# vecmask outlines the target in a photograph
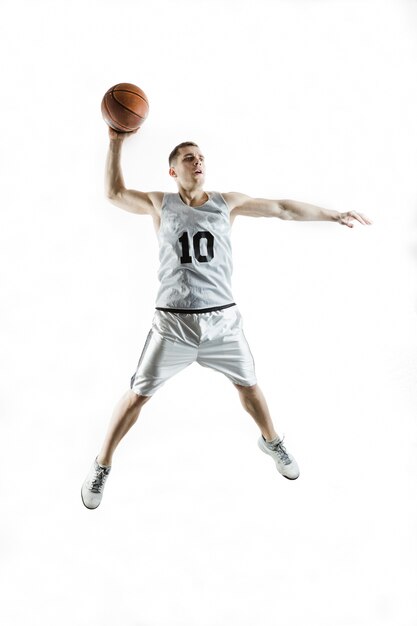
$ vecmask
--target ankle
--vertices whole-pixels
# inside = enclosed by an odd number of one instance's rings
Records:
[[[102,456],[99,454],[96,459],[97,463],[102,467],[111,467],[112,461],[112,459],[108,457]]]
[[[268,436],[262,435],[263,438],[266,443],[274,443],[281,440],[279,439],[281,439],[279,435],[274,432],[273,434],[269,433],[268,432]]]

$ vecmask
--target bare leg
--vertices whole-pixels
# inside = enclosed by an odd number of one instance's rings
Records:
[[[140,396],[129,389],[122,397],[116,405],[107,431],[103,445],[99,454],[97,460],[100,465],[109,466],[112,464],[112,457],[115,450],[121,440],[134,424],[138,417],[142,407],[152,396]]]
[[[271,441],[278,437],[273,424],[265,398],[260,388],[257,384],[252,386],[243,386],[235,384],[235,386],[238,390],[241,402],[244,408],[253,418],[260,429],[262,434],[267,441]]]

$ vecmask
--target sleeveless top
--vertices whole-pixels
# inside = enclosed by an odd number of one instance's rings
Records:
[[[161,209],[161,222],[158,234],[160,267],[158,274],[160,285],[156,301],[156,308],[162,310],[174,310],[188,312],[202,312],[234,305],[231,287],[232,261],[229,209],[222,195],[217,192],[210,192],[206,203],[197,207],[191,207],[184,203],[178,193],[165,193]]]

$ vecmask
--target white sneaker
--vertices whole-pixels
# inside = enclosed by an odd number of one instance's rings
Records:
[[[110,466],[100,466],[98,463],[96,458],[82,486],[81,492],[81,496],[84,506],[89,509],[94,509],[98,507],[101,501],[105,482],[110,472],[111,468]]]
[[[272,457],[276,464],[277,469],[286,479],[294,480],[298,478],[300,472],[296,461],[292,455],[287,452],[283,444],[283,439],[278,438],[271,442],[268,442],[261,436],[258,441],[258,445],[261,450]]]

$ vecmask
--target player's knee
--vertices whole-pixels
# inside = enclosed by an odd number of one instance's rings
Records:
[[[257,384],[248,386],[241,385],[234,383],[234,385],[240,393],[242,393],[245,395],[252,395],[250,396],[256,395],[258,389]]]
[[[129,403],[130,403],[132,407],[142,407],[149,399],[150,401],[151,396],[146,396],[135,393],[133,390],[129,390],[126,394],[128,397]]]

